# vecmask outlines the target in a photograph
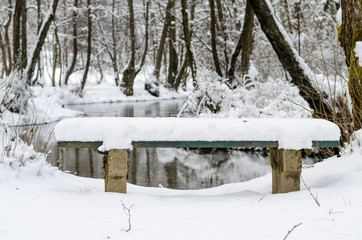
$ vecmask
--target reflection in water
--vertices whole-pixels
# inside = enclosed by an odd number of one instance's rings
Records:
[[[211,153],[207,151],[203,151],[178,149],[139,149],[132,150],[129,159],[128,182],[142,186],[161,187],[159,186],[178,189],[197,189],[217,186],[228,183],[245,181],[265,174],[270,171],[269,158],[265,157],[258,153],[247,153],[235,150],[219,150]],[[82,105],[70,105],[69,108],[85,112],[87,116],[96,117],[166,117],[175,116],[185,100],[164,100],[156,102],[141,102],[109,103]],[[51,147],[53,152],[58,151],[52,160],[53,165],[58,165],[65,171],[73,173],[79,176],[97,178],[104,178],[103,155],[99,154],[94,150],[88,149],[76,149],[62,148],[57,151],[54,138]]]

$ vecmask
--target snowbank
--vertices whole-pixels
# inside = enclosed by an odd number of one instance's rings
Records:
[[[99,149],[103,151],[111,149],[132,149],[132,141],[245,141],[279,141],[279,148],[292,149],[297,149],[312,148],[312,141],[339,141],[340,129],[334,124],[325,120],[317,119],[261,119],[243,118],[245,119],[231,118],[120,118],[105,118],[76,118],[63,120],[58,123],[55,128],[55,134],[57,141],[102,141],[103,145]]]

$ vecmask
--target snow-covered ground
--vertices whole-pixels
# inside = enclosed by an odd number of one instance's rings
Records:
[[[5,138],[1,140],[2,147],[0,166],[0,239],[9,240],[33,240],[124,239],[277,239],[283,239],[295,225],[301,224],[290,233],[288,239],[362,239],[362,231],[360,221],[362,210],[362,133],[360,129],[351,145],[344,149],[340,158],[333,157],[315,165],[311,168],[303,169],[302,175],[304,180],[318,200],[319,208],[306,188],[302,184],[301,191],[284,194],[271,194],[271,174],[243,183],[230,184],[210,189],[188,191],[184,190],[172,190],[164,188],[150,188],[128,185],[128,194],[110,193],[104,192],[104,180],[77,177],[64,173],[46,164],[44,156],[34,152],[31,147],[18,143],[17,147]],[[128,233],[128,217],[123,210],[122,201],[126,207],[131,207],[131,220],[132,228]]]
[[[303,169],[302,177],[314,196],[318,196],[319,208],[308,190],[302,183],[301,191],[282,194],[271,194],[271,174],[241,183],[229,184],[214,188],[199,190],[173,190],[165,188],[154,188],[142,187],[128,184],[128,194],[110,193],[104,192],[104,180],[79,177],[61,172],[47,163],[45,155],[36,152],[16,138],[12,142],[10,133],[0,120],[0,229],[0,239],[9,240],[63,240],[135,239],[283,239],[292,228],[296,226],[287,239],[362,239],[362,229],[360,225],[362,210],[362,130],[355,133],[354,141],[342,151],[342,157],[333,157],[311,167]],[[221,117],[308,117],[309,111],[303,108],[305,104],[297,104],[286,100],[296,95],[296,88],[281,82],[268,80],[267,83],[254,83],[251,88],[240,88],[231,96],[227,89],[215,92],[215,96],[219,95],[225,105],[221,107]],[[62,89],[47,87],[43,89],[34,89],[33,105],[47,113],[42,118],[45,122],[81,114],[61,107],[65,103],[83,103],[117,101],[128,99],[120,94],[119,89],[106,84],[97,86],[89,84],[82,100],[72,93],[71,87]],[[132,229],[127,232],[129,226],[127,214],[123,211],[122,202],[130,208]],[[142,87],[140,87],[134,100],[145,100]],[[8,117],[5,112],[2,117],[6,120],[12,119],[15,123],[21,121],[13,116]],[[275,92],[266,94],[272,87],[278,86]],[[200,96],[206,96],[208,92],[200,89]],[[173,96],[165,92],[166,98],[178,97],[182,95]],[[200,116],[206,116],[208,112],[200,112]],[[106,89],[109,96],[103,96]]]

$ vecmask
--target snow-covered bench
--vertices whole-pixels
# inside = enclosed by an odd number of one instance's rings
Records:
[[[107,152],[108,158],[105,173],[105,190],[109,192],[117,192],[126,193],[126,185],[128,166],[128,151],[134,147],[139,148],[220,148],[243,147],[266,147],[270,149],[270,159],[272,170],[272,193],[282,193],[300,190],[300,177],[302,165],[301,160],[301,149],[310,149],[314,147],[339,147],[340,130],[336,125],[326,120],[314,119],[272,119],[210,118],[112,118],[104,117],[102,118],[75,118],[62,120],[55,126],[55,135],[59,147],[96,148],[100,151]]]

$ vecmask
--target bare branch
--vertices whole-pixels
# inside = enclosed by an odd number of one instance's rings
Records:
[[[287,238],[289,235],[293,230],[303,224],[301,223],[298,224],[294,226],[293,227],[291,230],[289,230],[285,237],[284,236],[283,240],[287,239]]]
[[[124,201],[121,201],[123,209],[123,210],[128,217],[128,229],[125,231],[128,232],[130,231],[132,226],[131,225],[131,210],[134,205],[132,205],[129,207],[126,206],[123,202]]]
[[[301,179],[304,185],[309,192],[312,197],[318,206],[319,208],[320,206],[320,202],[319,204],[318,198],[317,191],[315,196],[311,191],[310,187],[306,185],[306,184],[301,174]]]

